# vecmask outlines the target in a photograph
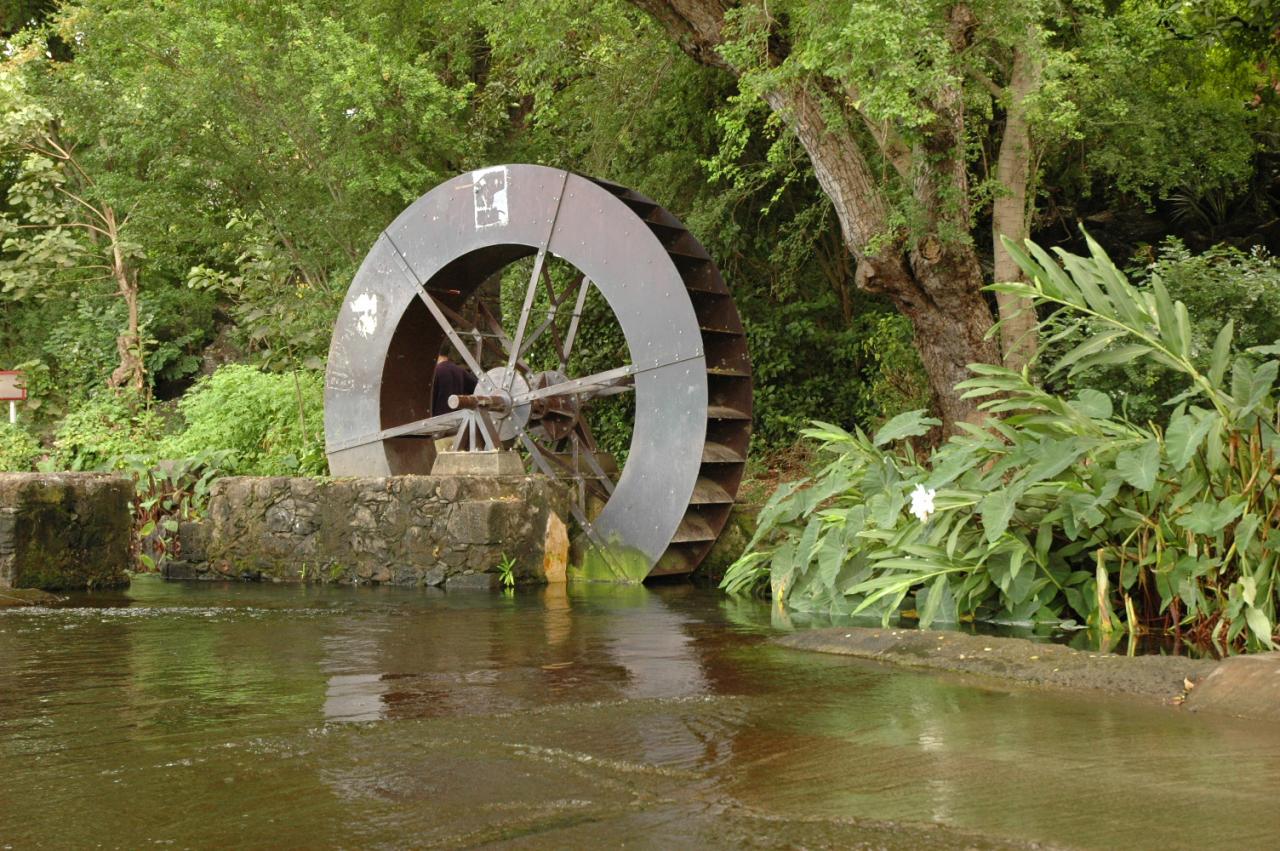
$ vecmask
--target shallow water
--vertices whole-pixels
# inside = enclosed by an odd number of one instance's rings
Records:
[[[1037,692],[773,647],[767,609],[685,586],[642,589],[590,586],[502,594],[174,583],[144,578],[124,595],[79,597],[68,608],[0,610],[0,847],[278,846],[283,847],[820,847],[959,848],[1042,844],[1078,847],[1271,847],[1280,825],[1273,794],[1280,779],[1280,731],[1266,725],[1189,716],[1175,709],[1089,695]]]

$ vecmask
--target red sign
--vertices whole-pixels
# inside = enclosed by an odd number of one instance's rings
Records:
[[[17,371],[0,370],[0,401],[20,401],[28,399],[22,372]]]

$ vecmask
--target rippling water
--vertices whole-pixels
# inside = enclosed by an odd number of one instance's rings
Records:
[[[650,590],[592,586],[502,594],[165,583],[148,577],[121,596],[80,596],[67,608],[0,610],[0,848],[101,846],[446,847],[496,845],[523,847],[1013,847],[1030,843],[1082,847],[1272,847],[1280,824],[1273,793],[1280,781],[1280,732],[1266,725],[1191,717],[1172,709],[1093,696],[1029,691],[772,647],[767,610],[680,585]]]

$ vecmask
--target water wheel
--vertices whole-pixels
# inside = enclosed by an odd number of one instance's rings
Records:
[[[434,440],[450,436],[456,449],[518,448],[532,471],[568,480],[576,495],[573,515],[595,550],[643,566],[639,577],[689,573],[704,558],[725,524],[743,474],[752,417],[751,366],[740,316],[709,253],[669,211],[626,187],[556,169],[531,165],[505,165],[462,174],[421,196],[380,235],[351,284],[336,322],[326,375],[325,420],[328,459],[333,475],[428,474],[435,456]],[[448,411],[430,411],[436,355],[448,349],[478,379],[475,393],[455,396]],[[625,420],[630,435],[609,456],[594,436],[607,431],[618,444],[619,423]],[[609,411],[608,423],[592,422],[597,410]]]

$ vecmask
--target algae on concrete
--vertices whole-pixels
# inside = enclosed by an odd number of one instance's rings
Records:
[[[128,586],[128,568],[131,562],[132,515],[130,506],[133,492],[132,482],[122,476],[96,473],[0,473],[0,588],[34,588],[50,591]]]

